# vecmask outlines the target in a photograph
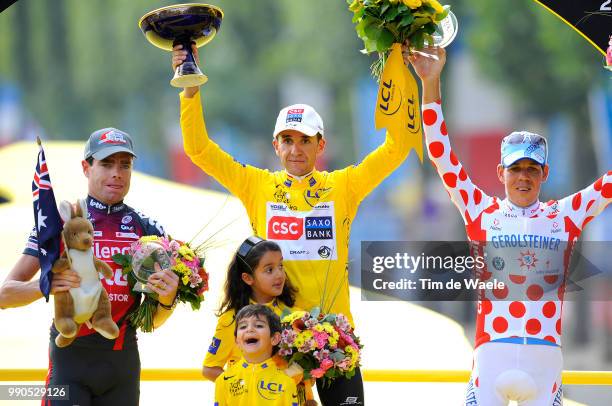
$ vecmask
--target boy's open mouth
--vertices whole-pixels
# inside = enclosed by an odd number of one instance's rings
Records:
[[[256,344],[259,340],[256,338],[249,338],[245,340],[245,343],[248,344]]]

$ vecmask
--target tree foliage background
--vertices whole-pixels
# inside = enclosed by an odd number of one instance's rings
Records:
[[[158,154],[165,144],[162,135],[170,125],[176,125],[178,114],[177,90],[170,87],[170,55],[150,45],[137,27],[138,18],[150,10],[173,3],[169,1],[131,0],[80,1],[75,0],[29,1],[21,0],[0,14],[0,81],[16,82],[22,91],[25,105],[51,138],[82,139],[97,127],[114,126],[131,130],[148,153]],[[201,50],[202,67],[210,79],[203,89],[206,116],[231,128],[237,137],[262,136],[268,141],[280,103],[279,93],[289,72],[320,82],[332,96],[331,112],[336,127],[327,130],[342,147],[336,150],[343,163],[353,159],[350,97],[355,81],[368,77],[371,60],[358,52],[364,46],[357,38],[345,0],[311,0],[304,2],[285,0],[215,0],[226,14],[217,38]],[[569,112],[579,128],[587,128],[586,93],[597,76],[592,74],[601,62],[594,49],[567,26],[532,1],[494,2],[487,0],[449,0],[461,24],[460,38],[473,52],[483,75],[496,81],[508,90],[523,114],[545,119],[556,113]]]

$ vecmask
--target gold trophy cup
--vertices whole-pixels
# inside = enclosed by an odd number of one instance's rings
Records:
[[[139,22],[139,27],[149,42],[161,49],[171,52],[175,45],[182,44],[188,55],[184,63],[177,67],[174,76],[170,82],[172,86],[181,88],[186,87],[200,86],[208,80],[198,66],[193,56],[191,44],[195,44],[199,48],[212,40],[220,28],[223,17],[223,11],[218,7],[211,5],[195,4],[181,4],[164,7],[154,10],[144,15]]]

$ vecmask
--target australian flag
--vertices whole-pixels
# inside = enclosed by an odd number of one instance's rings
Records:
[[[54,263],[60,257],[60,243],[62,227],[62,222],[57,207],[53,191],[43,148],[39,139],[38,142],[40,147],[34,177],[32,184],[33,202],[35,227],[37,235],[38,245],[38,255],[41,269],[40,284],[40,289],[48,302],[51,288],[52,274],[51,269]]]

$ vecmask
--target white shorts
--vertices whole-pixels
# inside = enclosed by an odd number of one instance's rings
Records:
[[[466,393],[465,406],[506,406],[510,400],[517,401],[519,406],[562,406],[562,392],[561,377],[563,360],[561,348],[556,346],[488,342],[478,347],[474,353],[474,365]]]

